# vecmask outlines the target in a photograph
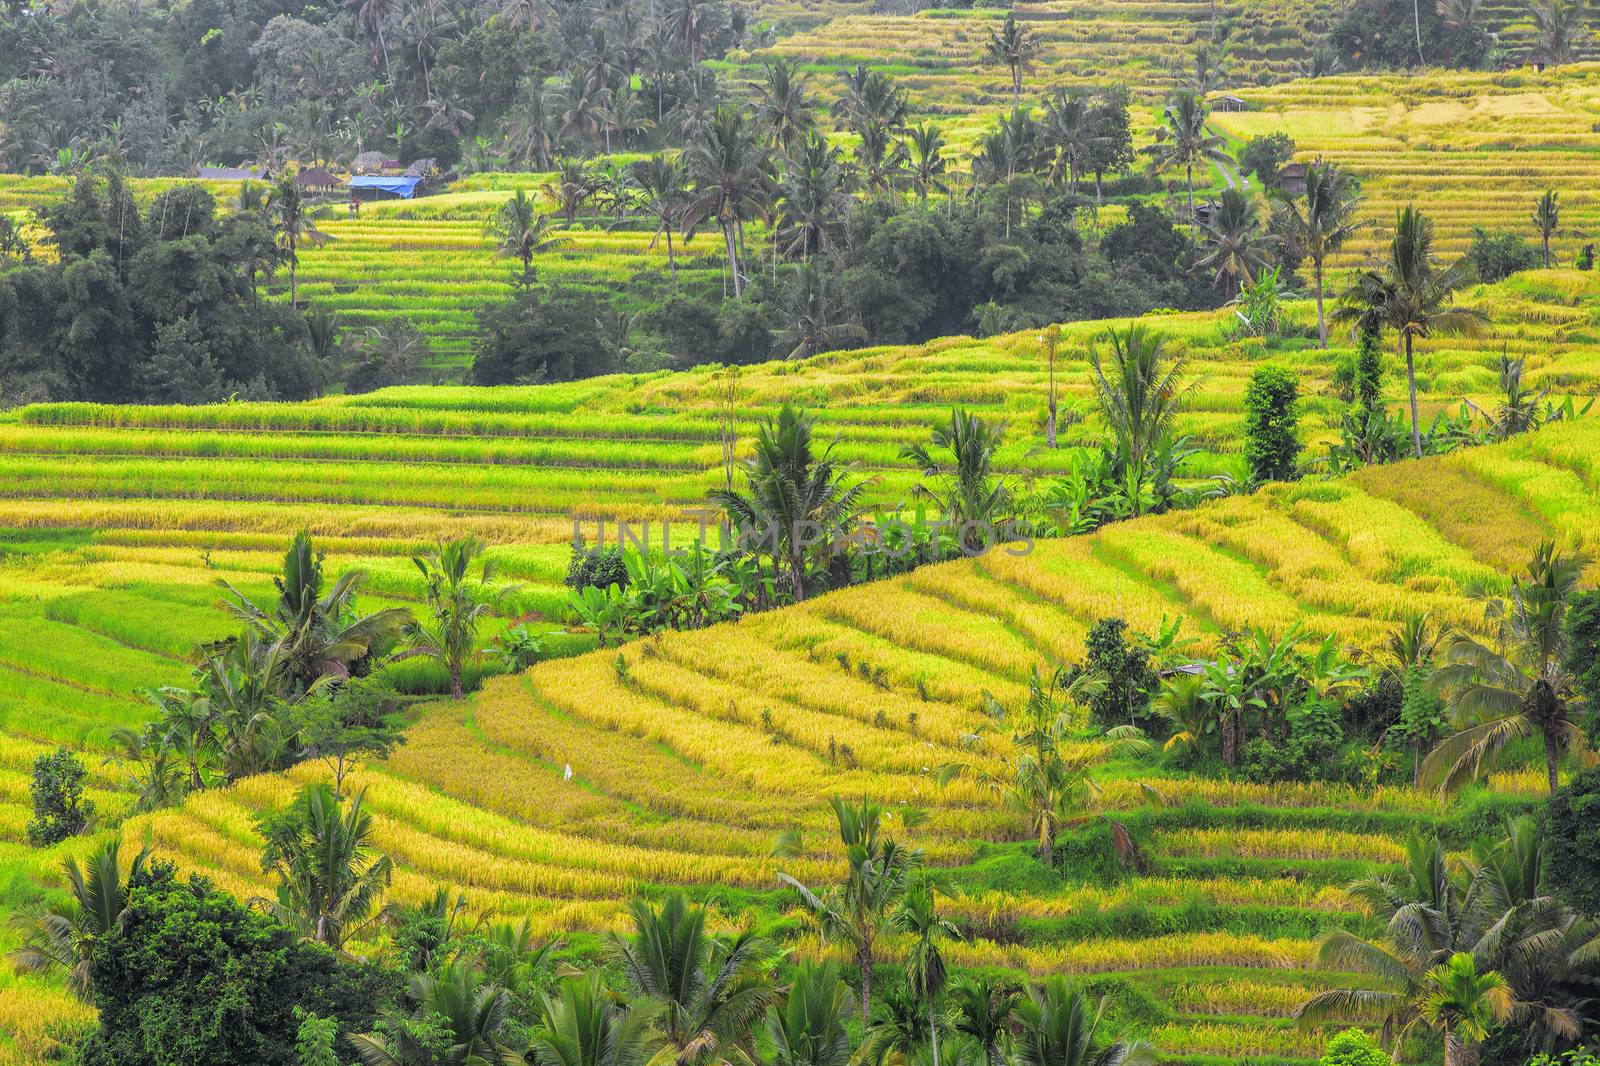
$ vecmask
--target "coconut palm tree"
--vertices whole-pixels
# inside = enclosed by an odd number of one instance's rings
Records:
[[[949,187],[944,179],[947,169],[943,153],[945,142],[941,131],[932,124],[926,122],[910,129],[906,141],[909,151],[909,173],[911,186],[917,193],[919,204],[925,207],[930,191],[948,195]]]
[[[1487,319],[1479,310],[1454,306],[1454,294],[1471,280],[1470,267],[1463,263],[1442,267],[1433,252],[1434,229],[1431,219],[1410,204],[1399,215],[1384,269],[1363,271],[1341,297],[1341,307],[1335,312],[1335,320],[1350,321],[1360,326],[1371,323],[1397,331],[1406,356],[1414,454],[1420,459],[1422,452],[1417,400],[1414,351],[1416,342],[1438,333],[1475,332]]]
[[[542,170],[550,169],[556,142],[560,134],[560,125],[547,106],[547,98],[538,84],[519,88],[515,104],[505,117],[507,137],[515,157]]]
[[[1040,123],[1042,138],[1052,156],[1049,180],[1055,182],[1066,176],[1068,194],[1076,193],[1082,172],[1092,153],[1101,140],[1101,120],[1092,98],[1084,93],[1059,90],[1046,102],[1045,114]]]
[[[758,101],[756,109],[757,120],[768,132],[770,143],[787,153],[792,153],[797,143],[815,128],[817,101],[810,91],[810,78],[793,61],[781,56],[763,66],[765,79],[757,85]]]
[[[1587,8],[1580,0],[1535,0],[1530,7],[1530,13],[1533,18],[1537,53],[1550,65],[1563,65],[1573,62],[1577,57],[1579,38],[1586,30]]]
[[[576,136],[593,143],[597,143],[603,132],[603,119],[606,102],[606,90],[594,83],[585,72],[574,69],[545,98],[544,106],[557,124],[562,136]]]
[[[795,602],[805,599],[808,551],[816,543],[826,544],[850,525],[860,513],[867,481],[850,481],[855,467],[831,459],[832,444],[819,451],[813,445],[814,422],[801,411],[785,403],[775,419],[765,420],[758,428],[754,455],[745,465],[749,494],[716,490],[709,495],[712,501],[725,509],[746,542],[772,557],[774,585],[787,581]]]
[[[939,1066],[939,1047],[936,1008],[948,977],[948,971],[938,944],[940,939],[960,939],[960,932],[952,922],[939,916],[932,886],[924,882],[908,891],[892,922],[895,931],[912,937],[913,941],[905,960],[906,977],[910,987],[925,1005],[933,1066]]]
[[[1203,252],[1195,267],[1213,271],[1213,287],[1221,286],[1225,282],[1230,296],[1238,294],[1245,285],[1253,283],[1258,272],[1269,268],[1274,239],[1262,225],[1258,203],[1236,187],[1224,190],[1217,208],[1205,225]]]
[[[714,219],[723,234],[734,296],[740,298],[743,292],[743,277],[740,266],[744,219],[767,217],[774,181],[771,165],[757,139],[754,125],[740,109],[718,107],[704,135],[688,152],[688,165],[695,187],[685,216],[690,227]]]
[[[1164,109],[1163,124],[1156,131],[1154,143],[1144,149],[1152,158],[1154,169],[1159,173],[1179,166],[1185,171],[1190,221],[1195,221],[1194,183],[1193,168],[1208,163],[1229,163],[1231,159],[1225,150],[1225,139],[1210,132],[1208,124],[1209,113],[1202,97],[1191,91],[1180,91],[1173,96]]]
[[[1532,219],[1541,241],[1543,267],[1547,269],[1551,266],[1550,241],[1558,230],[1560,213],[1559,196],[1555,190],[1550,189],[1543,192],[1537,203]]]
[[[807,134],[788,160],[777,194],[777,238],[783,255],[808,262],[812,255],[830,250],[840,233],[851,204],[840,148],[829,144],[820,133]]]
[[[1011,1021],[1013,1012],[1023,996],[1020,990],[1003,979],[990,974],[963,974],[952,983],[950,991],[956,1031],[970,1038],[982,1051],[986,1066],[1003,1066],[1010,1061],[1012,1038]]]
[[[1037,33],[1018,22],[1014,13],[1008,12],[1000,29],[991,31],[985,47],[987,57],[993,62],[1003,64],[1009,68],[1013,91],[1013,109],[1020,108],[1020,93],[1023,74],[1042,51],[1043,41]]]
[[[23,972],[42,972],[58,968],[67,971],[69,985],[78,996],[88,998],[90,953],[95,938],[116,932],[124,921],[131,885],[143,875],[151,852],[148,845],[135,856],[125,879],[119,859],[120,838],[113,837],[94,851],[82,869],[73,857],[62,862],[70,898],[47,907],[22,907],[8,921],[17,945],[9,951],[9,959]]]
[[[1561,753],[1584,751],[1589,740],[1574,718],[1582,700],[1565,665],[1567,640],[1564,625],[1568,605],[1590,558],[1580,553],[1562,553],[1549,541],[1538,546],[1524,576],[1514,577],[1508,598],[1487,600],[1484,615],[1494,630],[1492,643],[1467,632],[1459,632],[1443,644],[1431,684],[1448,699],[1457,731],[1443,741],[1423,760],[1422,779],[1452,791],[1478,778],[1511,741],[1529,736],[1543,742],[1549,790],[1555,792]]]
[[[592,171],[581,162],[571,159],[558,162],[557,171],[546,187],[557,203],[569,229],[575,224],[577,212],[597,191],[597,181]]]
[[[865,328],[847,318],[847,309],[830,284],[828,272],[807,261],[799,267],[789,287],[781,313],[783,326],[774,336],[775,350],[784,353],[787,359],[804,359],[820,352],[842,347],[849,342],[864,342],[868,336]]]
[[[950,453],[950,462],[935,458],[928,445],[919,443],[902,448],[901,456],[917,466],[925,478],[935,479],[934,484],[920,483],[913,492],[932,503],[956,532],[963,549],[974,554],[984,549],[1014,501],[1009,484],[994,477],[994,459],[1004,441],[1005,423],[990,423],[964,409],[952,408],[948,425],[935,428],[931,438],[932,448]]]
[[[773,1066],[852,1066],[858,1061],[847,1022],[851,1009],[849,993],[833,961],[803,962],[795,972],[788,992],[781,1002],[768,1008],[766,1030],[773,1051]]]
[[[819,894],[785,873],[779,872],[779,881],[793,887],[825,937],[844,943],[850,950],[857,968],[862,1016],[871,1018],[871,996],[877,943],[894,929],[896,908],[908,888],[910,875],[922,864],[921,850],[905,848],[882,834],[886,811],[866,797],[853,804],[836,795],[830,800],[848,865],[844,882]]]
[[[1341,248],[1367,221],[1354,218],[1361,199],[1355,180],[1330,163],[1314,162],[1307,167],[1304,200],[1282,198],[1275,209],[1279,232],[1312,263],[1317,311],[1319,346],[1327,349],[1328,331],[1324,310],[1325,264],[1328,256]]]
[[[1117,463],[1132,490],[1133,514],[1142,513],[1142,487],[1154,470],[1154,462],[1163,440],[1169,438],[1178,413],[1193,384],[1183,383],[1186,356],[1167,357],[1165,337],[1136,322],[1120,332],[1112,327],[1090,346],[1089,359],[1098,406],[1115,436]]]
[[[549,216],[538,210],[535,200],[519,187],[512,198],[503,204],[489,224],[489,232],[497,242],[496,257],[514,257],[522,263],[521,282],[530,284],[534,277],[531,261],[534,256],[570,244],[569,239],[552,234]]]
[[[905,94],[884,72],[871,70],[863,63],[858,63],[854,69],[839,72],[840,94],[829,107],[840,128],[859,133],[879,125],[894,133],[904,127],[909,107]]]
[[[164,686],[158,689],[145,691],[144,696],[157,710],[158,717],[151,725],[150,735],[154,743],[164,746],[182,756],[188,767],[187,791],[200,791],[206,787],[201,767],[215,754],[217,715],[210,700],[203,692],[178,686]]]
[[[1471,1051],[1474,1045],[1486,1039],[1492,1030],[1509,1017],[1512,1009],[1512,996],[1505,978],[1497,972],[1480,973],[1476,959],[1468,952],[1459,952],[1428,971],[1424,980],[1424,993],[1420,1010],[1420,1021],[1443,1034],[1445,1066],[1467,1066],[1474,1061]]]
[[[704,909],[689,905],[681,893],[673,893],[657,908],[638,898],[629,905],[635,931],[630,939],[613,938],[613,951],[629,984],[639,996],[662,1007],[655,1024],[674,1051],[678,1066],[706,1066],[755,1061],[753,1027],[776,998],[764,946],[748,931],[725,941],[706,934]]]
[[[678,278],[673,241],[674,232],[682,227],[688,201],[688,178],[680,155],[674,154],[658,153],[634,165],[634,178],[640,193],[643,208],[656,222],[650,248],[660,237],[665,236],[670,271],[673,278]]]
[[[1158,1061],[1155,1049],[1145,1041],[1118,1041],[1103,1047],[1097,1043],[1096,1036],[1106,1010],[1106,1000],[1095,1001],[1061,975],[1051,975],[1040,985],[1030,985],[1027,997],[1018,1003],[1013,1013],[1020,1030],[1015,1057],[1016,1066],[1153,1066]]]
[[[462,677],[467,661],[476,650],[478,629],[492,610],[492,604],[484,592],[496,575],[495,561],[484,558],[485,547],[477,538],[469,535],[437,546],[414,557],[412,561],[422,576],[426,601],[431,619],[426,622],[413,621],[405,627],[405,635],[412,645],[407,654],[428,656],[446,668],[449,677],[452,699],[463,699]],[[469,581],[470,571],[476,562],[481,568],[476,588]]]
[[[266,200],[265,209],[270,226],[282,253],[282,261],[288,264],[291,300],[291,310],[297,308],[297,284],[298,252],[303,245],[320,246],[330,238],[316,227],[316,222],[323,213],[306,202],[293,175],[285,174],[273,187]]]
[[[364,1066],[428,1066],[440,1062],[505,1066],[523,1066],[525,1059],[511,1045],[517,1006],[510,993],[484,976],[468,961],[456,960],[437,972],[415,975],[407,993],[416,1006],[415,1017],[427,1023],[426,1028],[396,1027],[388,1034],[349,1034],[349,1038]],[[435,1048],[418,1037],[421,1031],[441,1039],[444,1048]]]
[[[275,899],[254,900],[303,936],[336,948],[378,913],[377,902],[392,877],[391,859],[375,851],[372,816],[365,810],[363,791],[357,791],[342,811],[340,801],[328,784],[317,782],[304,786],[296,800],[284,809],[262,813],[255,822],[265,841],[261,865],[263,872],[275,875],[279,883]]]

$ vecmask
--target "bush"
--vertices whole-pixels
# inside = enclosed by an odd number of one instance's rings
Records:
[[[1315,700],[1290,708],[1287,715],[1289,728],[1288,738],[1281,743],[1259,737],[1250,741],[1241,749],[1240,772],[1245,779],[1259,783],[1282,781],[1351,781],[1359,774],[1358,768],[1341,751],[1344,735],[1339,708],[1330,701]]]
[[[614,366],[614,353],[599,323],[603,304],[589,292],[554,284],[528,287],[509,300],[482,308],[477,315],[477,337],[471,375],[475,385],[525,384],[572,380],[609,372]]]
[[[1576,775],[1568,784],[1551,795],[1546,803],[1541,825],[1546,858],[1544,867],[1549,888],[1578,912],[1591,917],[1600,916],[1600,770],[1590,769]]]
[[[63,746],[52,753],[42,754],[34,761],[31,792],[34,816],[27,826],[28,841],[35,847],[49,846],[83,831],[94,812],[94,804],[83,796],[86,771],[80,759]]]
[[[1575,687],[1591,708],[1600,707],[1600,590],[1585,590],[1574,596],[1566,612],[1563,624],[1567,650],[1564,662],[1565,669],[1573,675]]]
[[[574,542],[565,581],[567,587],[579,591],[589,587],[605,589],[613,584],[626,589],[629,580],[622,551],[618,546],[588,548],[581,542]]]
[[[1278,366],[1263,366],[1253,373],[1245,390],[1246,428],[1245,454],[1254,480],[1261,482],[1276,480],[1292,480],[1296,475],[1296,462],[1301,447],[1297,435],[1298,409],[1298,379],[1292,371]]]
[[[1352,1027],[1332,1036],[1326,1043],[1318,1066],[1391,1066],[1393,1059],[1367,1033],[1360,1029]]]
[[[1481,227],[1475,227],[1473,239],[1466,256],[1475,269],[1480,280],[1486,283],[1497,282],[1517,272],[1537,267],[1541,261],[1540,250],[1513,232],[1489,233]]]
[[[1383,372],[1380,328],[1374,324],[1362,326],[1358,335],[1358,345],[1352,385],[1353,399],[1363,411],[1370,413],[1381,409],[1381,399]]]
[[[1107,728],[1139,722],[1147,718],[1150,694],[1158,680],[1150,665],[1148,653],[1142,648],[1131,646],[1126,639],[1126,623],[1122,618],[1108,617],[1096,621],[1087,638],[1085,661],[1073,673],[1098,672],[1106,681],[1104,690],[1090,699],[1091,716],[1097,724]]]
[[[1239,169],[1246,174],[1255,174],[1266,189],[1276,186],[1282,167],[1292,159],[1295,149],[1294,141],[1284,132],[1279,131],[1253,138],[1242,147],[1237,158]]]

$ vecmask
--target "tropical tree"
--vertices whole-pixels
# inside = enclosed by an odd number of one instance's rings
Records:
[[[926,206],[929,192],[948,193],[950,188],[945,180],[947,169],[943,153],[945,144],[942,132],[934,125],[926,122],[909,130],[907,141],[909,152],[908,168],[911,185],[918,197],[919,205]]]
[[[202,768],[215,753],[217,717],[210,700],[203,692],[179,686],[165,686],[144,692],[145,697],[156,709],[158,717],[151,725],[150,735],[154,743],[164,746],[184,759],[189,770],[187,786],[188,791],[198,791],[206,788]]]
[[[662,1008],[655,1024],[675,1052],[678,1066],[708,1066],[755,1061],[753,1028],[777,997],[763,944],[747,931],[729,939],[712,938],[705,930],[705,910],[689,905],[681,893],[673,893],[657,908],[637,897],[630,906],[634,929],[631,939],[613,938],[613,949],[628,983],[637,994]]]
[[[538,210],[535,201],[519,188],[513,197],[503,204],[489,225],[489,231],[497,242],[496,257],[514,257],[522,263],[521,281],[526,284],[534,278],[531,261],[534,256],[569,244],[569,239],[552,235],[549,216]]]
[[[831,284],[828,272],[808,262],[801,264],[788,288],[781,312],[783,323],[775,338],[776,349],[790,359],[805,359],[819,352],[842,347],[849,342],[864,342],[868,335],[863,326],[848,319],[848,309]]]
[[[788,992],[780,1002],[767,1008],[766,1029],[773,1051],[773,1066],[853,1066],[857,1061],[847,1023],[851,1008],[849,993],[833,961],[803,962],[795,972]]]
[[[824,936],[848,946],[858,970],[858,984],[862,1017],[871,1017],[871,999],[877,943],[894,929],[898,905],[908,888],[910,876],[922,863],[921,850],[905,848],[882,833],[886,817],[884,808],[865,797],[857,804],[835,796],[830,800],[848,865],[843,883],[820,893],[810,889],[791,876],[780,871],[779,881],[794,888]],[[793,853],[798,843],[787,839],[782,850]]]
[[[650,1000],[626,1004],[610,993],[599,972],[563,979],[556,995],[542,995],[541,1022],[534,1034],[531,1050],[536,1066],[660,1066],[672,1060],[673,1048],[664,1045],[652,1025],[661,1008]]]
[[[297,282],[298,252],[303,245],[319,246],[329,239],[315,224],[322,212],[307,203],[293,174],[285,174],[273,187],[267,198],[265,208],[270,227],[282,252],[282,261],[288,265],[291,301],[291,309],[297,308]]]
[[[1042,984],[1029,986],[1027,997],[1018,1003],[1013,1013],[1020,1029],[1014,1060],[1017,1066],[1153,1066],[1158,1061],[1154,1048],[1144,1041],[1118,1041],[1102,1048],[1096,1043],[1096,1036],[1106,1010],[1106,1000],[1093,1001],[1078,987],[1069,984],[1063,975],[1051,975]]]
[[[1023,74],[1041,52],[1044,43],[1038,33],[1018,22],[1014,13],[1009,12],[999,30],[991,30],[985,49],[989,60],[1007,66],[1011,76],[1013,92],[1013,109],[1020,108],[1020,94]]]
[[[1028,832],[1037,840],[1040,858],[1047,867],[1053,865],[1053,851],[1058,832],[1069,820],[1082,814],[1099,791],[1091,772],[1115,756],[1146,752],[1150,747],[1136,727],[1120,726],[1107,731],[1099,741],[1079,742],[1074,737],[1070,703],[1086,701],[1106,687],[1102,676],[1086,671],[1067,681],[1065,675],[1045,680],[1036,669],[1030,675],[1028,700],[1015,715],[986,693],[985,706],[990,719],[965,741],[976,747],[988,733],[1008,733],[1012,755],[997,766],[989,761],[952,762],[938,768],[937,778],[942,785],[959,776],[972,779],[1023,818]],[[1057,682],[1063,682],[1065,700],[1055,698]]]
[[[1556,791],[1561,753],[1585,751],[1589,742],[1574,713],[1583,703],[1567,665],[1566,611],[1590,558],[1580,553],[1563,553],[1550,541],[1538,546],[1524,576],[1513,577],[1509,597],[1487,599],[1484,614],[1494,633],[1489,643],[1469,632],[1457,632],[1442,646],[1432,685],[1448,699],[1457,731],[1432,750],[1422,764],[1422,779],[1452,791],[1480,777],[1486,765],[1494,763],[1509,742],[1526,737],[1542,740],[1550,792]]]
[[[677,271],[673,241],[674,232],[682,226],[688,202],[688,178],[680,156],[658,153],[634,165],[634,177],[640,192],[643,206],[656,223],[651,244],[652,249],[657,239],[665,236],[671,276],[676,279]]]
[[[687,162],[695,187],[685,216],[690,227],[714,219],[723,235],[735,299],[742,297],[743,281],[740,264],[743,242],[743,223],[745,219],[767,217],[774,181],[771,166],[757,139],[754,125],[740,109],[718,107],[703,137],[690,148]]]
[[[924,881],[908,891],[894,917],[893,926],[895,931],[912,937],[912,944],[906,955],[905,968],[908,984],[925,1005],[933,1066],[939,1066],[939,1047],[936,1008],[949,974],[938,943],[942,939],[960,939],[960,932],[952,922],[939,916],[933,887]]]
[[[549,190],[559,207],[569,229],[574,225],[578,210],[596,192],[597,184],[594,174],[583,164],[575,160],[560,161],[554,176],[549,185]]]
[[[372,816],[365,810],[363,791],[357,791],[342,811],[340,801],[328,784],[317,782],[305,786],[289,806],[257,816],[256,825],[266,842],[260,868],[278,879],[276,898],[254,900],[303,936],[339,949],[346,939],[377,914],[377,902],[392,877],[391,859],[375,851]]]
[[[1325,265],[1329,255],[1339,250],[1366,222],[1353,217],[1361,199],[1355,180],[1335,166],[1317,161],[1306,168],[1306,189],[1303,200],[1283,198],[1275,211],[1279,230],[1290,244],[1312,262],[1318,320],[1319,346],[1326,349],[1328,340],[1328,330],[1324,311]]]
[[[778,221],[777,238],[783,255],[808,261],[811,256],[831,249],[837,241],[851,205],[840,149],[818,133],[812,132],[804,137],[790,156],[778,189],[777,208]]]
[[[1194,196],[1194,170],[1197,165],[1231,162],[1225,148],[1225,139],[1211,132],[1208,125],[1209,113],[1202,97],[1193,91],[1180,91],[1173,96],[1163,110],[1163,124],[1157,128],[1154,142],[1144,150],[1151,156],[1155,170],[1161,172],[1181,166],[1185,173],[1188,196],[1189,217],[1192,223],[1196,220]]]
[[[1550,243],[1558,229],[1560,212],[1559,195],[1554,189],[1548,189],[1542,193],[1536,205],[1532,218],[1541,241],[1543,267],[1547,269],[1551,266]]]
[[[854,466],[831,459],[832,443],[819,452],[813,445],[814,421],[798,409],[785,403],[775,419],[765,420],[758,428],[754,457],[745,463],[748,494],[715,489],[709,497],[727,511],[746,545],[764,547],[772,559],[774,585],[787,581],[795,602],[805,599],[808,551],[815,544],[827,545],[860,514],[867,481],[851,482]]]
[[[1003,1066],[1011,1060],[1009,1054],[1012,1042],[1011,1019],[1014,1010],[1021,1000],[1023,994],[1015,986],[994,975],[984,974],[964,974],[951,983],[950,993],[956,1031],[970,1038],[982,1052],[985,1066]]]
[[[1213,271],[1213,287],[1220,286],[1226,279],[1229,295],[1236,295],[1246,285],[1254,282],[1257,273],[1269,267],[1274,240],[1262,226],[1257,202],[1238,189],[1229,187],[1222,194],[1219,204],[1205,225],[1203,252],[1195,267]]]
[[[984,549],[1014,501],[1009,484],[994,477],[994,459],[1004,441],[1005,423],[990,423],[964,409],[952,408],[948,425],[938,427],[932,432],[931,447],[950,453],[950,462],[935,457],[928,444],[919,443],[902,448],[901,456],[915,464],[925,478],[934,479],[933,484],[921,483],[913,491],[933,504],[952,527],[964,551],[975,553]]]
[[[1529,9],[1533,19],[1537,52],[1547,64],[1562,65],[1573,62],[1577,58],[1578,42],[1584,31],[1587,18],[1587,5],[1579,0],[1534,0]]]
[[[1503,976],[1495,972],[1480,973],[1474,955],[1459,951],[1428,971],[1424,980],[1425,991],[1420,1010],[1420,1021],[1443,1034],[1445,1066],[1467,1066],[1475,1060],[1471,1053],[1473,1046],[1487,1038],[1491,1030],[1511,1014],[1512,1004],[1510,989]]]
[[[1122,331],[1111,328],[1089,347],[1089,359],[1098,405],[1115,438],[1118,465],[1132,490],[1129,494],[1135,516],[1143,512],[1143,485],[1154,471],[1155,462],[1163,440],[1170,437],[1178,413],[1193,385],[1183,383],[1186,356],[1168,357],[1165,336],[1135,322]]]
[[[1487,318],[1480,310],[1454,306],[1453,295],[1470,281],[1471,269],[1462,262],[1444,268],[1433,253],[1434,228],[1431,219],[1410,204],[1397,217],[1396,230],[1390,244],[1388,261],[1382,269],[1363,270],[1343,295],[1334,319],[1396,330],[1406,356],[1414,455],[1421,458],[1422,448],[1418,410],[1414,350],[1416,342],[1438,333],[1475,332]]]
[[[796,144],[814,130],[817,101],[810,91],[809,77],[795,62],[781,56],[763,66],[765,79],[757,85],[758,101],[756,109],[757,120],[767,130],[773,144],[787,153],[792,153]]]
[[[390,1033],[349,1034],[349,1038],[364,1066],[433,1066],[437,1063],[458,1063],[468,1066],[523,1066],[524,1058],[512,1046],[517,1004],[509,992],[488,978],[467,960],[454,960],[436,972],[418,974],[412,980],[408,993],[416,1006],[414,1017],[422,1026],[395,1026]]]
[[[16,943],[9,953],[10,960],[23,972],[42,972],[58,968],[66,970],[70,986],[81,998],[89,996],[89,952],[96,938],[119,930],[126,912],[130,888],[145,870],[151,850],[148,845],[135,856],[125,879],[119,859],[120,837],[113,837],[95,850],[81,869],[74,857],[63,861],[69,899],[49,906],[26,906],[15,911],[8,923]]]
[[[432,620],[425,622],[411,621],[404,630],[411,644],[410,654],[424,655],[439,662],[448,672],[452,699],[463,699],[462,677],[468,658],[476,651],[478,631],[483,621],[491,612],[491,605],[484,593],[496,574],[495,562],[484,558],[485,547],[477,538],[469,535],[437,546],[414,557],[412,561],[422,576],[425,597]],[[476,562],[481,567],[477,587],[469,583],[470,571]]]
[[[273,579],[279,595],[271,606],[258,605],[225,580],[220,582],[230,595],[224,604],[262,639],[256,647],[279,658],[293,696],[302,694],[323,678],[349,678],[352,665],[386,646],[396,638],[411,615],[405,608],[386,608],[364,616],[355,611],[354,598],[364,579],[362,570],[347,570],[329,587],[325,582],[322,553],[315,551],[309,532],[300,531],[285,554],[281,573]]]
[[[1040,123],[1042,136],[1052,155],[1050,177],[1052,182],[1066,176],[1068,194],[1077,192],[1080,177],[1101,139],[1101,120],[1092,98],[1084,93],[1059,90],[1046,101],[1044,116]]]

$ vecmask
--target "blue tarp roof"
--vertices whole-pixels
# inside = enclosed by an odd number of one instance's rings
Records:
[[[416,187],[423,179],[412,176],[389,177],[384,176],[357,176],[349,178],[348,185],[351,189],[372,189],[390,193],[403,198],[413,198]]]

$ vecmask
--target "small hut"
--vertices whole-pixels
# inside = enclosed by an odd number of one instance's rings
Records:
[[[1304,195],[1306,191],[1306,176],[1307,168],[1306,164],[1298,162],[1291,162],[1286,164],[1279,170],[1278,179],[1279,190],[1286,196],[1293,198]]]
[[[1249,106],[1245,100],[1230,94],[1223,94],[1215,99],[1212,104],[1212,110],[1219,112],[1243,112],[1249,110]]]
[[[295,176],[295,182],[303,191],[311,193],[330,193],[339,185],[339,179],[326,169],[321,167],[298,171]]]

